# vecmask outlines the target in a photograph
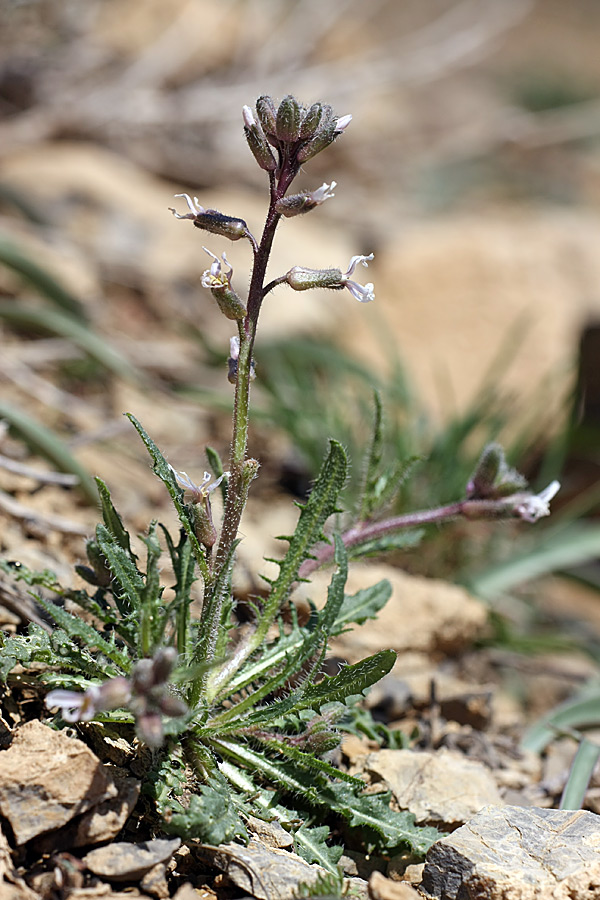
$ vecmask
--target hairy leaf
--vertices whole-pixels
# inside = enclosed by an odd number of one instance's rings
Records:
[[[139,422],[132,414],[128,413],[127,416],[137,430],[149,453],[154,463],[153,470],[166,487],[172,500],[180,521],[189,538],[197,562],[204,579],[208,579],[209,571],[204,552],[196,536],[193,518],[183,501],[183,492],[176,479],[174,471],[168,463],[156,445]]]

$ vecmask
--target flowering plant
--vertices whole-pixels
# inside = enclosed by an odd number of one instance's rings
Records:
[[[446,506],[379,520],[377,514],[395,495],[406,472],[403,462],[391,470],[382,464],[382,416],[377,397],[373,436],[366,458],[362,495],[353,520],[339,533],[328,531],[328,520],[339,512],[338,499],[346,480],[347,462],[343,447],[333,440],[307,502],[301,505],[296,529],[263,596],[252,600],[253,623],[242,633],[237,629],[232,581],[240,523],[260,463],[247,454],[251,383],[256,376],[253,353],[262,303],[275,288],[344,290],[362,303],[374,300],[374,287],[351,280],[357,266],[369,264],[374,254],[353,257],[346,271],[296,266],[266,284],[266,269],[280,218],[306,214],[334,196],[335,181],[309,192],[287,193],[302,165],[342,135],[352,117],[337,117],[329,106],[317,102],[306,109],[289,95],[278,106],[264,95],[253,110],[243,107],[244,132],[251,152],[269,179],[269,205],[262,235],[257,239],[243,219],[202,207],[198,199],[181,193],[189,211],[174,214],[202,231],[250,243],[255,259],[246,299],[236,292],[230,261],[205,248],[212,262],[201,278],[225,317],[237,326],[231,339],[227,378],[234,386],[233,432],[227,472],[215,451],[206,451],[213,473],[205,472],[200,484],[168,463],[143,426],[129,414],[153,461],[154,471],[170,495],[182,529],[177,538],[153,521],[145,535],[146,561],[142,564],[104,483],[98,480],[103,520],[87,545],[88,564],[77,569],[94,591],[64,590],[48,575],[40,580],[57,595],[59,602],[38,599],[57,625],[52,634],[33,624],[27,636],[8,637],[0,650],[0,672],[5,675],[17,664],[46,663],[42,681],[53,688],[44,699],[49,709],[59,710],[57,721],[110,723],[154,749],[145,780],[145,795],[153,798],[158,828],[213,844],[244,838],[250,815],[276,820],[293,833],[297,851],[334,873],[342,848],[329,846],[321,815],[338,816],[370,842],[389,851],[403,846],[422,854],[437,836],[435,829],[417,827],[410,813],[390,810],[386,794],[365,795],[363,781],[334,766],[328,755],[339,745],[341,730],[365,729],[365,716],[355,713],[361,694],[393,668],[395,653],[385,649],[328,677],[322,671],[329,638],[376,615],[392,592],[386,581],[348,597],[344,592],[349,557],[365,556],[401,546],[405,529],[452,518],[515,517],[531,522],[548,513],[556,483],[537,496],[528,491],[522,477],[508,466],[498,444],[486,448],[462,500]],[[290,599],[296,585],[320,565],[335,565],[325,604],[302,624]],[[160,575],[161,531],[175,578],[172,600],[167,601]],[[191,614],[192,586],[199,577],[202,584],[202,613],[197,620]],[[225,503],[221,520],[215,523],[210,498],[219,488]],[[35,585],[41,578],[22,569],[19,576]]]

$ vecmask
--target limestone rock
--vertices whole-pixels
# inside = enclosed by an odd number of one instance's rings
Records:
[[[385,781],[402,809],[407,809],[415,815],[417,823],[435,824],[444,828],[454,828],[466,822],[483,808],[491,804],[501,805],[502,801],[492,772],[480,763],[442,748],[434,754],[409,750],[384,749],[370,755],[365,762],[366,770],[374,773]]]
[[[179,847],[181,843],[180,838],[158,839],[136,844],[125,842],[116,842],[89,852],[82,860],[90,871],[99,876],[114,881],[126,881],[140,879],[156,866],[169,860]]]
[[[61,827],[74,818],[105,800],[116,796],[117,790],[108,773],[94,754],[80,741],[48,727],[35,720],[25,724],[17,732],[10,748],[0,753],[0,812],[10,823],[18,846],[41,834]]]
[[[369,879],[368,888],[368,892],[370,900],[419,900],[419,895],[415,889],[409,884],[390,880],[378,871],[374,871]]]
[[[586,900],[600,896],[600,816],[586,811],[562,811],[537,808],[503,807],[487,807],[461,828],[434,844],[427,856],[420,890],[428,896],[441,900],[457,900],[464,897],[475,897],[481,900]]]
[[[51,852],[57,848],[68,846],[74,848],[101,843],[113,839],[120,831],[132,812],[140,794],[140,782],[133,777],[115,778],[118,795],[97,805],[59,830],[42,836],[34,845],[39,852]]]
[[[268,900],[275,897],[279,900],[291,900],[296,897],[299,884],[310,884],[325,872],[320,867],[308,864],[297,855],[288,851],[266,848],[259,842],[251,840],[247,846],[232,844],[217,848],[213,848],[203,845],[199,850],[203,859],[222,870],[235,885],[259,900]]]

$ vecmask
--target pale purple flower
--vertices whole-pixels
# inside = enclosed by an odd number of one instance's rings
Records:
[[[353,256],[346,272],[342,275],[341,284],[348,289],[353,296],[361,303],[369,302],[375,299],[374,290],[374,286],[371,282],[363,286],[349,278],[353,273],[355,268],[359,263],[368,268],[368,262],[374,259],[374,254],[372,253],[366,256],[362,255]]]
[[[559,491],[560,487],[560,483],[555,479],[543,490],[537,495],[524,496],[515,507],[515,512],[522,520],[532,523],[536,522],[540,518],[550,515],[550,510],[549,503]]]
[[[178,472],[171,465],[170,467],[178,484],[184,491],[190,494],[190,502],[196,504],[206,500],[209,496],[221,483],[224,477],[229,477],[230,472],[225,472],[217,479],[211,483],[212,475],[208,472],[204,472],[203,480],[200,485],[195,484],[185,471]]]

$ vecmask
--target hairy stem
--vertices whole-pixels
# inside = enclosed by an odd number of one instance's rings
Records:
[[[474,519],[511,518],[515,516],[514,511],[501,500],[464,500],[427,510],[415,511],[377,522],[359,523],[341,535],[344,545],[347,549],[404,529],[422,525],[439,523],[456,518]],[[335,549],[333,544],[322,544],[315,552],[314,557],[304,561],[299,570],[299,577],[304,578],[317,569],[333,560]]]

